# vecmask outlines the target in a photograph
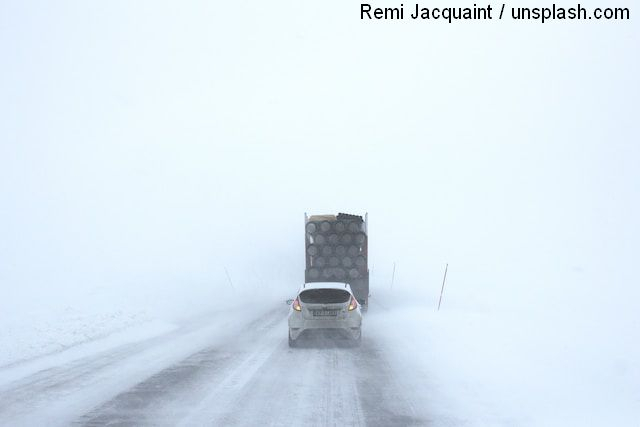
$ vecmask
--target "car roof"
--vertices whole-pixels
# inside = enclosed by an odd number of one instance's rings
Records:
[[[306,283],[300,288],[299,293],[305,290],[314,289],[342,289],[351,292],[351,289],[348,283],[342,282],[309,282],[311,283]]]

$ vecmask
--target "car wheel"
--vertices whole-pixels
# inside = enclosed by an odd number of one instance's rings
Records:
[[[353,346],[356,347],[360,346],[360,345],[362,341],[362,333],[361,328],[358,328],[356,332],[356,334],[354,334],[352,341]]]
[[[297,340],[292,339],[291,335],[291,331],[289,329],[288,338],[288,344],[290,348],[294,348],[297,347]]]

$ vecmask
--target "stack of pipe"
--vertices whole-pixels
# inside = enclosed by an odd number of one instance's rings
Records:
[[[367,273],[366,245],[367,239],[364,228],[364,223],[360,217],[351,217],[340,219],[328,216],[316,216],[305,225],[307,248],[307,261],[306,280],[320,280],[335,281],[352,280],[365,277]]]

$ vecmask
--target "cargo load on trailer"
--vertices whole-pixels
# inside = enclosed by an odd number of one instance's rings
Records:
[[[305,215],[305,256],[306,260],[305,275],[305,282],[340,282],[349,284],[359,302],[365,307],[368,305],[369,287],[367,214],[364,218],[358,215],[340,213],[336,215]]]

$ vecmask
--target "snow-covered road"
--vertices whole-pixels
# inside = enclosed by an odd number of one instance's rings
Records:
[[[353,348],[329,340],[311,341],[301,348],[289,349],[286,337],[286,305],[267,310],[248,324],[231,320],[226,322],[224,313],[200,318],[173,331],[149,339],[127,344],[31,373],[0,385],[0,420],[9,425],[266,425],[425,425],[429,421],[419,404],[413,401],[412,391],[403,386],[398,370],[386,359],[384,346],[372,336],[366,336],[361,347]]]

